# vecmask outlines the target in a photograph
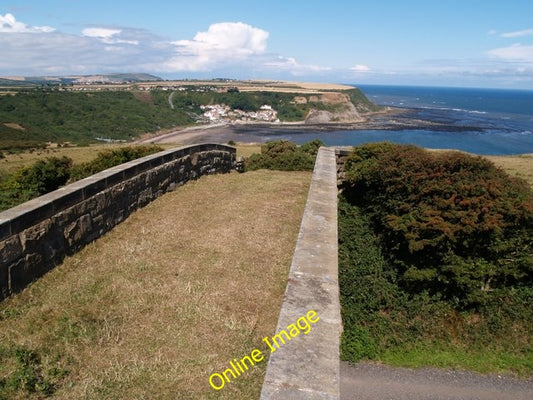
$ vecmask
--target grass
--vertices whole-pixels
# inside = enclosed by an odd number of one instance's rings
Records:
[[[132,143],[122,143],[120,144],[100,144],[81,147],[52,147],[45,149],[37,149],[33,151],[27,151],[10,154],[4,153],[5,158],[0,159],[0,175],[13,173],[19,169],[30,165],[41,159],[45,159],[48,157],[61,157],[66,156],[72,158],[75,164],[79,164],[93,160],[98,152],[104,150],[132,146]],[[158,146],[168,149],[177,146],[165,144],[158,144]]]
[[[158,199],[133,215],[105,236],[89,245],[23,291],[0,304],[0,399],[39,399],[49,395],[54,399],[243,399],[258,398],[266,366],[266,359],[216,393],[208,384],[210,373],[223,371],[233,359],[250,353],[254,348],[263,349],[261,339],[274,332],[311,175],[305,172],[257,171],[204,177]]]
[[[484,156],[493,162],[498,166],[502,167],[504,170],[512,175],[517,176],[526,180],[533,188],[533,154],[523,154],[525,155],[511,156]]]
[[[237,157],[248,157],[256,153],[261,153],[261,145],[255,144],[243,144],[239,143],[236,147],[237,147]]]
[[[4,153],[5,158],[0,159],[0,176],[13,173],[19,169],[30,165],[41,159],[54,156],[59,157],[66,156],[72,158],[75,165],[93,160],[98,152],[103,150],[131,146],[131,143],[123,143],[121,144],[101,144],[82,147],[53,147],[45,149],[40,149],[32,151],[27,151],[11,154]],[[260,145],[254,144],[237,144],[237,156],[243,156],[248,157],[254,153],[260,153],[261,149]],[[172,144],[157,144],[167,150],[178,146]]]
[[[491,349],[477,349],[473,351],[448,344],[442,343],[441,344],[417,345],[412,348],[390,349],[380,355],[380,361],[395,366],[414,368],[429,367],[465,369],[482,373],[501,373],[508,374],[511,370],[524,378],[531,378],[531,372],[533,368],[531,356],[518,356],[505,351],[495,351]]]

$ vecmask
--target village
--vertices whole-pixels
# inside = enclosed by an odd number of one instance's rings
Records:
[[[267,104],[260,107],[260,110],[247,112],[242,110],[236,109],[233,110],[228,106],[224,104],[215,104],[213,105],[201,105],[200,108],[204,111],[203,116],[210,122],[216,123],[219,122],[234,122],[238,121],[245,122],[258,122],[281,123],[277,115],[277,111]]]

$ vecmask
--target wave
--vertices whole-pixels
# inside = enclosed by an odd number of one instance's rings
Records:
[[[484,115],[488,113],[485,111],[474,110],[470,110],[459,108],[440,107],[420,106],[419,108],[432,110],[451,111],[466,113],[473,114],[477,114]]]

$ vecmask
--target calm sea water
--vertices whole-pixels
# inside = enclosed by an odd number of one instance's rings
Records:
[[[377,104],[415,109],[418,117],[454,125],[465,125],[479,127],[481,131],[453,131],[448,132],[425,130],[382,131],[376,130],[320,132],[312,132],[298,133],[283,131],[268,134],[266,138],[273,140],[283,138],[301,143],[317,138],[329,145],[356,145],[368,142],[385,141],[414,144],[431,148],[459,149],[477,154],[498,155],[510,154],[533,153],[533,91],[480,89],[383,86],[358,85],[368,97]]]

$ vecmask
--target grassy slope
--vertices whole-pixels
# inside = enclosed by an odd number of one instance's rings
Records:
[[[258,398],[266,365],[265,360],[217,393],[208,384],[209,374],[226,369],[229,361],[262,347],[261,338],[274,332],[311,173],[258,171],[247,173],[205,177],[159,199],[135,214],[108,234],[72,257],[24,291],[0,304],[0,380],[18,368],[11,354],[18,345],[40,354],[43,374],[53,366],[69,372],[64,378],[55,378],[59,388],[52,398],[61,399],[122,399],[126,398],[191,399],[207,398],[236,399]],[[39,398],[22,392],[7,392],[7,399]]]
[[[525,155],[513,156],[485,156],[490,160],[499,166],[512,175],[517,176],[526,180],[533,188],[533,154],[523,154]]]
[[[23,145],[28,142],[60,142],[67,141],[81,143],[95,142],[97,137],[126,140],[130,140],[140,134],[170,127],[192,124],[192,120],[183,109],[171,109],[168,103],[168,93],[161,91],[146,93],[118,91],[93,92],[89,93],[75,92],[47,92],[32,91],[25,93],[0,97],[0,148],[8,149]],[[13,124],[19,125],[22,129],[14,129]]]

